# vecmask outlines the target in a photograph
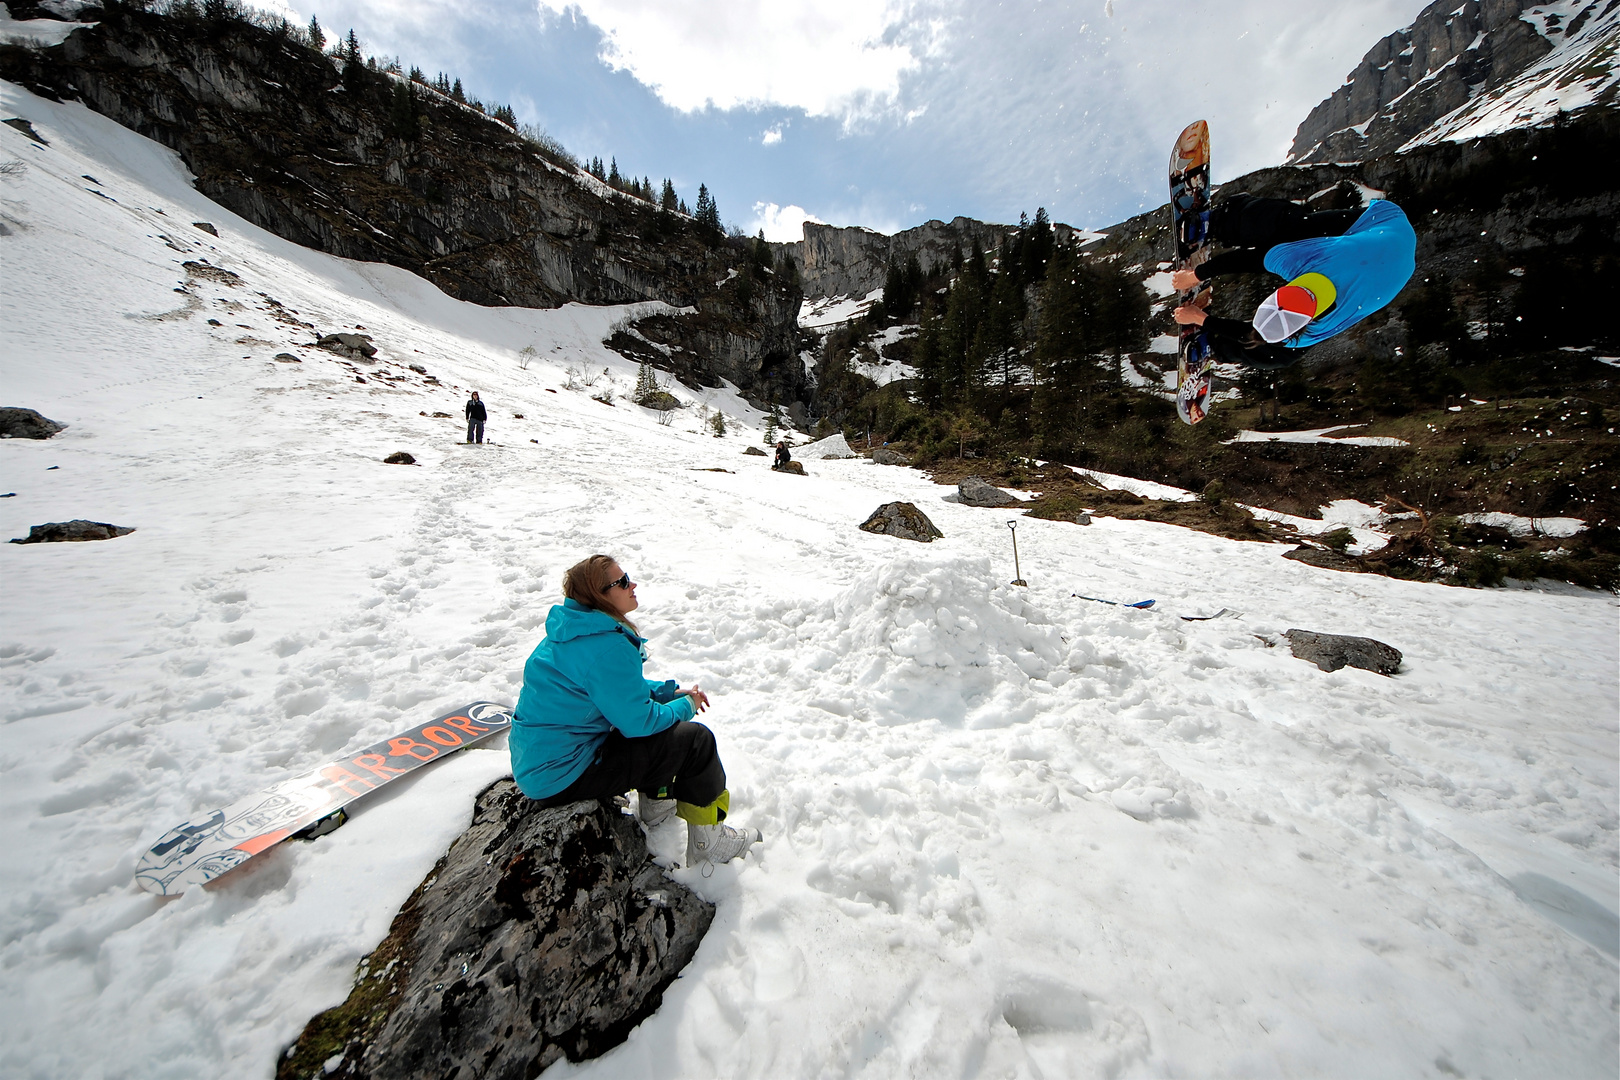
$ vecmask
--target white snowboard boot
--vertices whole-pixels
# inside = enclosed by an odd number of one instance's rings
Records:
[[[638,792],[638,816],[645,827],[650,830],[657,827],[667,821],[675,814],[678,801],[672,798],[664,799],[654,798]]]
[[[722,822],[706,825],[701,825],[688,822],[687,862],[689,866],[724,863],[745,855],[750,847],[762,839],[761,833],[755,829],[738,829]]]

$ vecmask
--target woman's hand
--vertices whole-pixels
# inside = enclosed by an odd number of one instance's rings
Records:
[[[695,685],[680,692],[684,695],[689,697],[693,704],[695,713],[700,713],[706,710],[710,703],[707,694],[699,687]]]
[[[1207,317],[1207,312],[1203,309],[1194,305],[1183,305],[1176,308],[1173,314],[1174,320],[1179,324],[1203,325]]]
[[[1200,283],[1195,271],[1188,269],[1179,269],[1172,274],[1171,283],[1173,288],[1179,292],[1185,292],[1196,288]]]

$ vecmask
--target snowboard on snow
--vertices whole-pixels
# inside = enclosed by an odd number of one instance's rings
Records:
[[[1209,257],[1208,225],[1210,206],[1210,142],[1207,122],[1201,120],[1187,126],[1178,137],[1169,161],[1170,204],[1176,249],[1175,269],[1193,269]],[[1208,414],[1214,365],[1207,334],[1200,326],[1184,325],[1179,332],[1176,401],[1178,414],[1186,424],[1197,424]],[[1208,309],[1212,296],[1212,287],[1207,281],[1179,294],[1179,304]]]
[[[368,747],[281,782],[230,805],[177,826],[162,836],[142,857],[136,869],[135,880],[146,891],[164,896],[179,895],[193,885],[206,884],[290,837],[311,838],[330,832],[346,820],[345,806],[392,781],[465,746],[473,745],[509,728],[512,719],[509,707],[481,701],[401,732]]]

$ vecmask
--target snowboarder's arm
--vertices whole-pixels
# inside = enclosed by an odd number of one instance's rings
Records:
[[[585,683],[586,692],[592,703],[612,725],[628,737],[635,738],[655,734],[695,715],[695,703],[683,694],[678,694],[666,703],[655,700],[652,688],[641,674],[639,655],[619,642],[603,638],[603,648],[595,650]]]
[[[1194,269],[1193,272],[1199,282],[1207,282],[1215,275],[1241,273],[1259,273],[1266,272],[1263,262],[1265,251],[1258,248],[1238,248],[1213,256]]]

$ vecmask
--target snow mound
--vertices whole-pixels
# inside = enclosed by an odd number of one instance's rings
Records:
[[[839,433],[831,436],[793,449],[793,454],[796,459],[803,460],[842,459],[853,458],[857,456],[849,446],[843,434]]]

